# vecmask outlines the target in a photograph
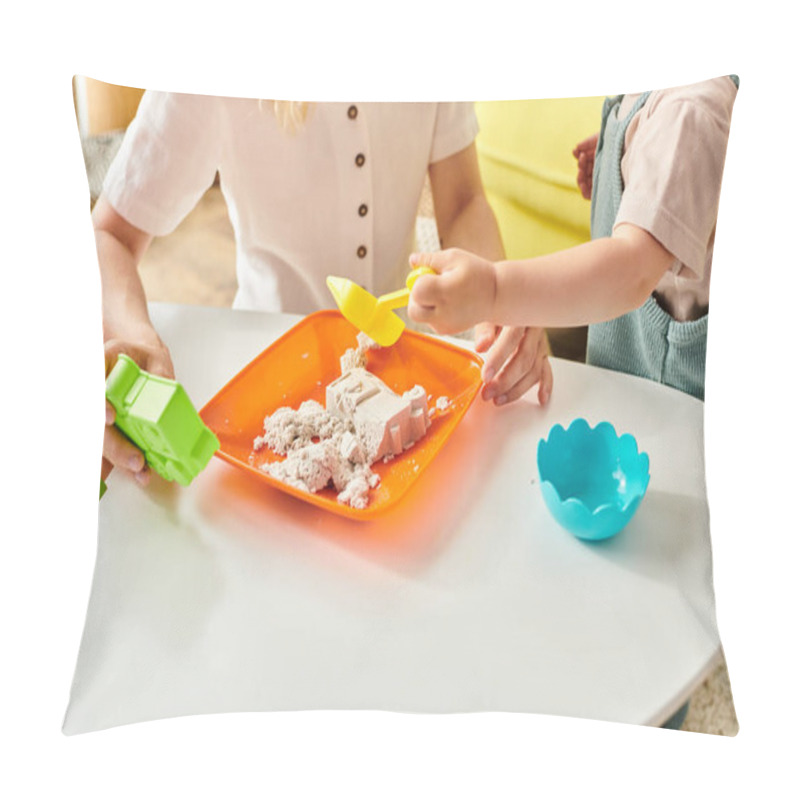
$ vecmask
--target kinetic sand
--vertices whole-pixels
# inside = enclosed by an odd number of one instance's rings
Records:
[[[279,480],[308,492],[316,492],[331,485],[336,489],[338,502],[362,509],[369,504],[369,491],[381,481],[370,466],[382,457],[385,462],[404,451],[425,435],[431,423],[426,392],[420,385],[399,396],[366,368],[366,352],[377,345],[360,332],[357,348],[350,349],[340,358],[341,376],[326,386],[326,407],[313,400],[304,401],[297,410],[283,406],[264,419],[264,433],[253,441],[255,450],[267,447],[277,454],[287,456],[283,461],[264,464],[260,468]]]

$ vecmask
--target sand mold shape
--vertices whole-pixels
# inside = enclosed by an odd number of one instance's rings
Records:
[[[264,434],[254,440],[255,451],[267,446],[278,455],[286,456],[283,461],[265,464],[260,468],[283,482],[312,493],[333,485],[339,502],[362,510],[369,504],[369,491],[378,485],[380,478],[370,467],[379,459],[391,460],[424,436],[431,424],[426,391],[418,385],[399,395],[366,369],[366,352],[378,345],[359,333],[357,348],[347,350],[340,360],[342,375],[326,386],[326,407],[313,400],[304,401],[297,409],[282,407],[264,419]]]

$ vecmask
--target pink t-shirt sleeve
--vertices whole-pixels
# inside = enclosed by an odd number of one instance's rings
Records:
[[[103,189],[105,196],[118,213],[135,226],[153,235],[159,236],[169,234],[192,209],[213,182],[219,162],[220,142],[220,119],[214,108],[216,97],[146,91],[143,96],[135,118],[127,130],[119,151],[106,176]]]
[[[478,123],[473,103],[468,102],[437,103],[436,118],[431,148],[430,163],[435,163],[468,147],[474,140],[478,132]]]
[[[672,268],[676,274],[688,268],[696,279],[704,279],[708,251],[715,229],[735,86],[728,77],[654,93],[632,122],[626,135],[626,147],[622,162],[623,194],[615,225],[626,221],[647,230],[677,259]]]

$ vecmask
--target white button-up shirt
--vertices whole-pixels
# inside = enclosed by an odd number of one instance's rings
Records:
[[[233,307],[303,313],[334,305],[324,282],[328,274],[347,276],[377,295],[403,287],[408,256],[413,246],[416,212],[428,165],[470,146],[478,131],[477,120],[471,103],[312,103],[306,120],[294,132],[281,127],[269,101],[147,91],[105,180],[104,191],[111,205],[129,222],[154,236],[169,234],[196,204],[218,173],[236,238],[238,292]]]

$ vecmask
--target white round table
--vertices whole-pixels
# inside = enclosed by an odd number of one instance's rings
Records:
[[[708,673],[720,648],[715,616],[703,450],[703,403],[646,380],[554,359],[555,388],[549,406],[540,409],[533,394],[502,409],[477,399],[445,447],[399,504],[376,521],[349,521],[278,491],[215,458],[187,489],[155,478],[145,490],[114,472],[99,508],[99,552],[87,617],[64,731],[72,734],[143,720],[209,712],[306,709],[376,709],[423,712],[518,711],[659,725],[680,707]],[[578,415],[632,433],[651,459],[651,482],[638,513],[626,529],[605,543],[585,543],[561,529],[546,509],[536,479],[535,446],[555,422],[566,425]],[[179,379],[198,409],[299,317],[153,303],[152,319],[171,351]]]

